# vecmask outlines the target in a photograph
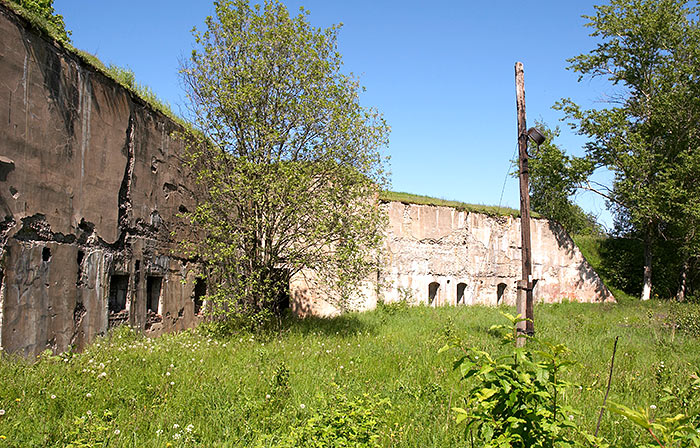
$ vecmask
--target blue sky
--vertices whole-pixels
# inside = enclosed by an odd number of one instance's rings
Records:
[[[375,107],[382,112],[392,129],[389,147],[392,189],[473,203],[518,207],[518,180],[508,177],[502,199],[501,193],[516,145],[514,62],[524,63],[528,126],[538,119],[563,129],[558,142],[571,154],[582,155],[583,138],[572,134],[551,106],[562,97],[569,97],[586,107],[603,107],[603,100],[613,89],[601,80],[577,82],[577,75],[567,70],[566,59],[592,49],[595,43],[581,15],[594,13],[594,2],[586,0],[530,1],[493,0],[485,2],[448,0],[424,1],[393,1],[284,0],[291,13],[303,6],[311,12],[307,19],[315,26],[324,27],[343,22],[339,35],[339,50],[343,54],[346,71],[358,75],[366,90],[362,97],[362,105]],[[192,26],[201,27],[206,16],[214,13],[211,1],[151,0],[132,1],[54,0],[55,11],[63,15],[75,46],[98,56],[102,61],[133,69],[139,82],[152,88],[160,98],[170,103],[176,113],[186,100],[177,74],[180,61],[189,56],[193,45]],[[591,193],[580,193],[575,200],[609,228],[612,221],[604,202]]]

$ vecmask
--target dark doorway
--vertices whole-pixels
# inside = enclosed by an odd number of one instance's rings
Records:
[[[152,312],[158,314],[159,310],[159,305],[161,293],[162,283],[162,277],[154,276],[147,276],[147,312]]]
[[[457,305],[464,305],[465,303],[465,290],[467,285],[464,283],[458,283],[457,288]]]
[[[202,312],[204,299],[206,295],[207,288],[205,280],[201,278],[197,278],[195,282],[194,293],[193,297],[194,305],[194,314],[198,315]]]
[[[440,289],[440,284],[436,282],[432,282],[429,284],[428,299],[428,304],[431,305],[433,304],[435,300],[438,295],[439,287]]]
[[[508,286],[504,283],[499,283],[497,286],[497,305],[503,304],[502,303],[503,297],[507,287]]]
[[[128,290],[129,276],[127,275],[122,275],[116,274],[111,276],[110,280],[109,305],[108,303],[110,313],[118,313],[125,310],[126,306],[126,299]]]

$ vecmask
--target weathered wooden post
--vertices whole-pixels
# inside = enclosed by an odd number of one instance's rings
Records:
[[[518,323],[516,330],[516,346],[524,346],[526,338],[520,336],[524,333],[530,335],[534,335],[533,296],[533,289],[531,257],[530,214],[528,157],[527,149],[528,139],[526,121],[524,79],[523,65],[520,61],[515,63],[517,121],[518,125],[519,169],[520,197],[521,234],[522,258],[522,279],[518,282],[517,293],[517,312],[528,321]]]

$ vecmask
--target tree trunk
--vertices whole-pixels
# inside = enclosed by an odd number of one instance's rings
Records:
[[[686,289],[687,278],[688,266],[688,260],[689,259],[685,258],[682,268],[681,272],[679,288],[675,299],[679,302],[685,301]]]
[[[652,238],[648,237],[645,242],[644,255],[644,262],[643,285],[641,300],[644,301],[651,299],[652,275],[652,248],[651,239]]]

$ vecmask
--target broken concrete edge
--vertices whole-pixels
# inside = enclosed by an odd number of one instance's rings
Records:
[[[58,38],[45,25],[45,19],[33,15],[20,6],[13,3],[8,0],[0,0],[0,13],[4,13],[9,17],[20,23],[23,28],[33,30],[48,43],[64,51],[87,67],[116,83],[128,91],[134,100],[167,117],[192,132],[197,132],[191,123],[176,114],[169,105],[156,97],[153,101],[146,98],[131,86],[122,83],[98,57],[75,47],[71,43]]]
[[[507,216],[520,217],[520,211],[509,207],[480,204],[471,204],[455,200],[443,199],[419,194],[384,190],[379,193],[379,200],[382,202],[399,202],[405,204],[409,204],[439,206],[449,207],[461,211],[477,213],[495,217],[500,216]],[[544,218],[536,212],[531,212],[532,218]]]
[[[480,213],[460,211],[455,207],[409,204],[394,201],[382,203],[389,216],[386,240],[378,270],[357,288],[357,294],[349,299],[355,310],[373,309],[379,302],[388,303],[400,301],[431,306],[452,305],[516,305],[516,285],[521,276],[520,219],[512,216],[490,216]],[[558,223],[544,219],[532,219],[534,278],[538,279],[535,293],[538,303],[583,302],[600,303],[604,302],[615,303],[615,297],[590,265],[572,239]],[[330,317],[340,314],[343,307],[336,306],[337,299],[319,277],[310,272],[291,280],[292,309],[298,314]]]

